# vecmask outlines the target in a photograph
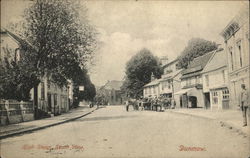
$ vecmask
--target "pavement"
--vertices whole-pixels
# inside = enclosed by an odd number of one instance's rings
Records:
[[[87,106],[79,106],[78,108],[72,109],[68,112],[58,116],[42,119],[19,123],[17,124],[12,124],[4,126],[0,126],[0,139],[8,138],[9,137],[22,134],[27,133],[38,130],[61,124],[64,123],[78,119],[91,113],[97,109],[97,107],[94,107],[90,108]]]
[[[241,134],[243,134],[247,136],[250,136],[250,123],[248,123],[248,126],[243,127],[243,119],[242,112],[239,110],[209,110],[201,109],[195,108],[197,109],[177,109],[165,110],[168,112],[172,112],[174,113],[187,115],[201,118],[213,120],[217,121],[222,125],[220,126],[225,127],[235,131]]]

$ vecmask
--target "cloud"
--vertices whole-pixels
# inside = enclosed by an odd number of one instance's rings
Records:
[[[154,39],[144,40],[146,39],[132,37],[130,34],[121,32],[115,32],[109,35],[104,29],[100,29],[100,40],[102,44],[100,49],[99,49],[97,54],[99,59],[97,63],[93,73],[91,74],[93,82],[98,85],[102,85],[108,80],[122,80],[125,74],[125,66],[128,60],[139,51],[143,48],[148,48],[154,55],[159,57],[167,55],[170,59],[174,59],[176,56],[176,50],[175,45],[171,44],[171,39],[176,37],[165,39]]]

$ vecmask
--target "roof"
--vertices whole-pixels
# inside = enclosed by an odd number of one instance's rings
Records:
[[[120,90],[123,83],[123,81],[111,80],[112,81],[108,81],[102,88],[110,90],[114,89],[115,90]]]
[[[203,55],[193,59],[193,62],[192,60],[190,64],[189,64],[187,69],[183,71],[182,72],[183,76],[184,75],[192,73],[199,71],[202,71],[203,69],[206,65],[209,60],[215,51],[210,51],[212,52],[209,52]]]
[[[159,81],[162,81],[174,78],[176,76],[183,70],[181,69],[167,74],[166,75],[162,75],[162,79]]]
[[[7,34],[12,38],[17,41],[18,44],[22,46],[27,46],[25,47],[29,46],[27,47],[32,47],[28,42],[22,39],[22,38],[15,34],[11,32],[4,28],[1,28],[0,30],[1,34]]]
[[[227,66],[227,55],[225,51],[224,50],[220,50],[215,52],[214,53],[210,59],[207,64],[204,68],[202,72],[203,73],[204,73],[217,70],[217,69],[222,68]]]
[[[153,86],[159,84],[160,79],[155,79],[157,80],[154,80],[147,84],[142,87],[144,87]]]
[[[178,58],[162,66],[162,68],[164,68],[178,61]]]

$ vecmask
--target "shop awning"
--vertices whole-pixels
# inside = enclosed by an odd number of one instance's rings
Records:
[[[174,93],[176,95],[181,95],[186,93],[193,89],[194,88],[186,88],[188,89],[183,89],[179,91]]]

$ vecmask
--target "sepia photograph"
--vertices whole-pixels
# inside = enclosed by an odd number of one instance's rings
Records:
[[[176,1],[168,0],[0,0],[1,21],[0,47],[0,158],[250,158],[250,71],[249,0],[236,1],[210,0],[180,0]]]

